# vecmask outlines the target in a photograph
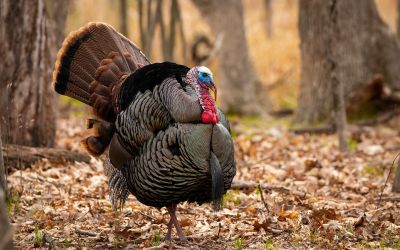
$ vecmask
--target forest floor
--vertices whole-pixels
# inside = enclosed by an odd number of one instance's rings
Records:
[[[255,126],[248,129],[234,124],[237,171],[235,186],[225,195],[222,210],[214,213],[209,204],[200,205],[183,203],[178,206],[178,217],[189,240],[185,245],[175,239],[169,243],[163,241],[169,217],[165,208],[160,210],[142,205],[131,195],[122,211],[113,211],[109,202],[107,182],[103,172],[102,161],[94,159],[90,164],[80,163],[54,164],[44,160],[27,169],[14,171],[7,177],[13,195],[8,207],[14,228],[15,246],[20,249],[44,248],[103,249],[127,248],[132,249],[307,249],[368,249],[385,248],[400,249],[400,194],[391,193],[391,178],[383,193],[381,203],[379,198],[393,161],[400,150],[400,132],[387,126],[350,128],[349,153],[339,153],[336,137],[332,135],[296,135],[281,127],[264,128]],[[82,120],[69,118],[59,120],[58,147],[79,151],[79,142],[82,137]],[[392,124],[400,124],[398,119]]]

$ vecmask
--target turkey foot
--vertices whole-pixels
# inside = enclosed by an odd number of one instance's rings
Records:
[[[172,228],[174,224],[181,242],[186,242],[188,241],[186,237],[184,236],[183,231],[176,216],[175,211],[176,213],[177,204],[172,204],[166,207],[170,215],[170,220],[168,224],[168,228],[167,233],[164,239],[166,241],[170,241],[171,239]]]

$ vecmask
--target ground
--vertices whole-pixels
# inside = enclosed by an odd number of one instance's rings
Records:
[[[398,131],[388,126],[370,127],[350,127],[349,153],[339,153],[335,135],[296,135],[283,126],[267,126],[268,121],[260,122],[243,122],[239,119],[233,119],[237,168],[234,186],[225,196],[222,211],[214,212],[209,204],[200,205],[183,203],[178,206],[178,217],[190,242],[182,245],[177,238],[169,243],[162,242],[169,217],[165,208],[160,210],[142,205],[131,195],[122,211],[113,211],[108,198],[107,181],[103,174],[102,161],[93,158],[91,164],[79,163],[54,164],[44,160],[27,169],[12,172],[7,178],[13,194],[8,208],[15,230],[15,245],[17,249],[45,248],[49,247],[79,249],[113,249],[126,247],[130,249],[154,249],[158,248],[179,249],[327,249],[347,248],[364,249],[388,248],[400,249],[400,194],[391,193],[391,178],[384,189],[384,184],[394,159],[400,151],[400,139]],[[59,120],[58,147],[79,150],[79,141],[82,137],[82,118],[65,118]],[[380,203],[380,193],[384,190]],[[398,119],[391,124],[398,124]]]

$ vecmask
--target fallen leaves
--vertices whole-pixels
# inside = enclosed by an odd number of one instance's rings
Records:
[[[199,249],[234,249],[239,245],[244,249],[264,249],[271,244],[276,248],[300,249],[309,248],[361,248],[383,246],[394,248],[400,244],[400,198],[390,193],[390,186],[385,190],[382,199],[382,205],[378,207],[377,203],[388,169],[397,151],[392,149],[400,146],[399,139],[386,131],[382,134],[378,128],[365,130],[357,134],[357,140],[351,154],[344,155],[338,151],[335,136],[319,135],[295,135],[281,128],[265,129],[257,131],[252,130],[251,134],[240,133],[240,129],[234,127],[239,133],[235,140],[237,167],[237,174],[232,189],[225,195],[223,210],[214,213],[211,206],[183,203],[178,206],[178,218],[189,241],[190,248]],[[13,172],[8,178],[14,197],[10,209],[11,218],[15,227],[15,242],[17,248],[29,248],[53,245],[59,248],[114,248],[118,247],[155,249],[159,247],[181,248],[179,241],[163,244],[162,239],[166,232],[169,216],[164,208],[160,210],[142,205],[131,195],[122,211],[112,211],[108,196],[107,180],[102,172],[102,161],[93,159],[91,163],[53,164],[46,161],[38,162],[32,168]],[[59,146],[79,150],[77,145],[83,133],[78,122],[74,124],[70,120],[59,129],[72,128],[71,132],[59,132]]]
[[[327,208],[323,208],[321,209],[316,209],[312,211],[310,218],[312,221],[320,226],[332,220],[341,220],[342,218],[340,215],[336,214],[335,210],[331,208],[325,209]]]

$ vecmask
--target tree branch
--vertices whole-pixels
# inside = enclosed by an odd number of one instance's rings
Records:
[[[17,166],[28,167],[37,161],[43,159],[47,159],[51,162],[59,163],[68,162],[82,162],[89,163],[91,158],[88,154],[84,154],[76,152],[73,152],[61,149],[49,148],[37,148],[11,144],[7,144],[2,147],[2,151],[4,155],[4,160],[8,168]]]

